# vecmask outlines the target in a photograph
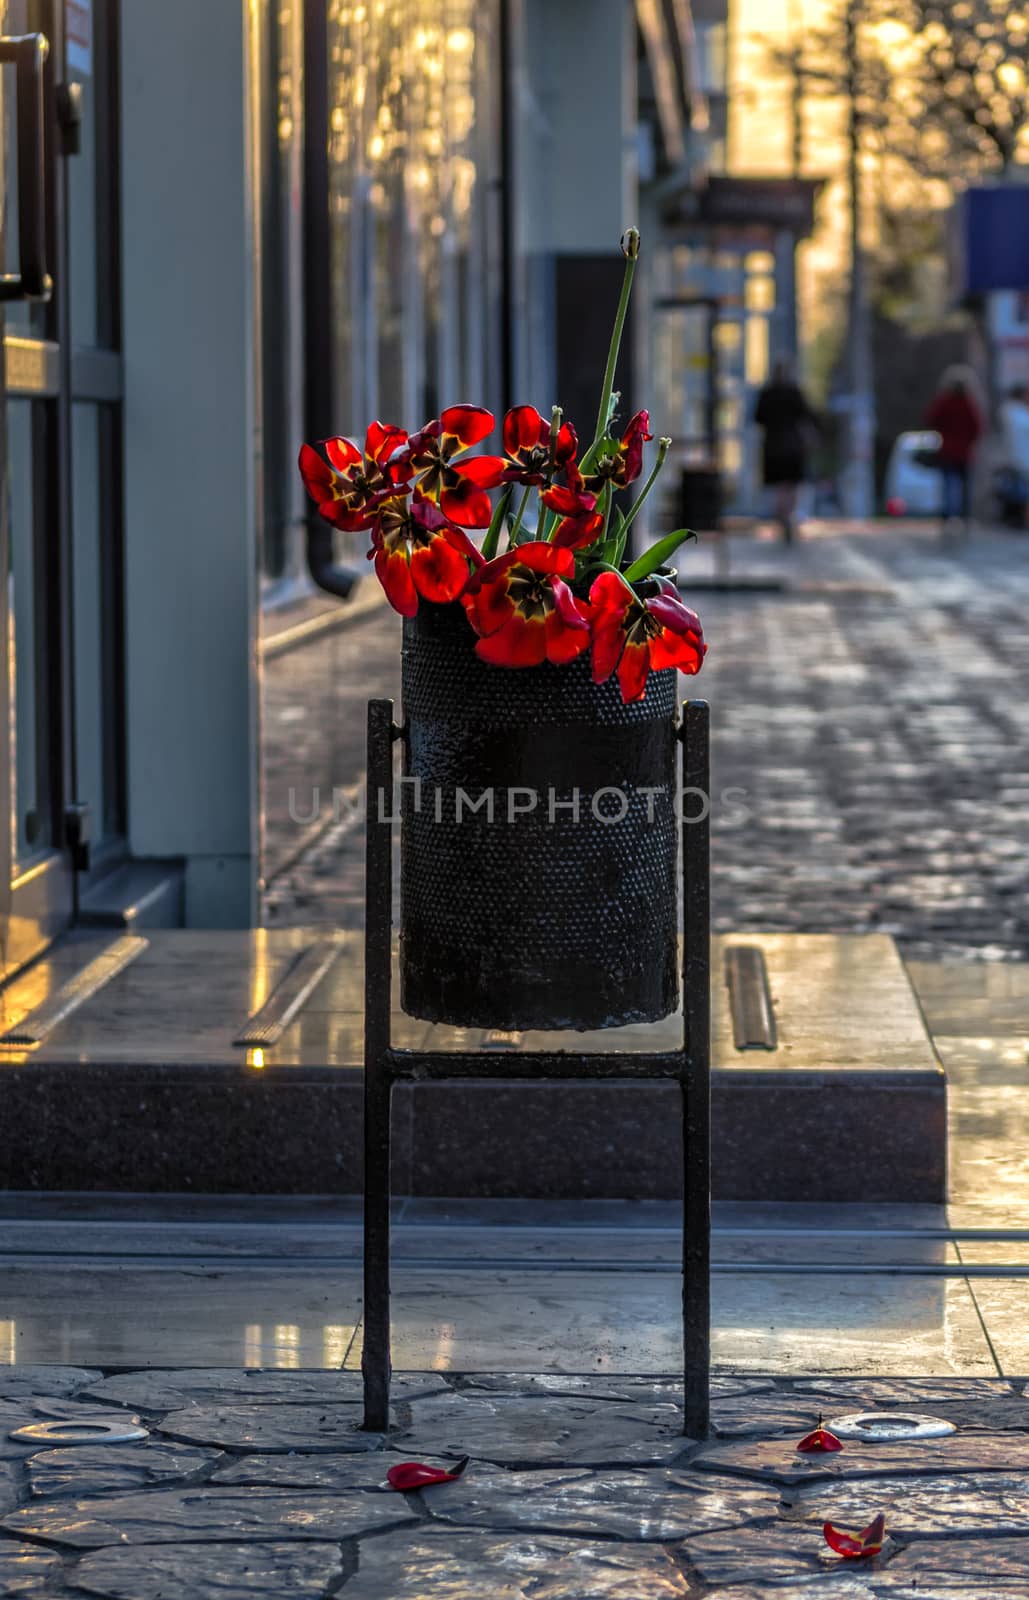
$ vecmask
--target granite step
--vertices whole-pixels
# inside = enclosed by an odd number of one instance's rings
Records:
[[[362,964],[359,936],[340,934],[337,957],[272,1044],[254,1049],[237,1045],[248,1019],[267,1009],[280,983],[325,929],[240,931],[152,930],[143,953],[32,1047],[3,1046],[0,1106],[6,1132],[0,1159],[0,1186],[10,1189],[322,1194],[356,1192],[361,1184]],[[749,935],[714,940],[712,955],[714,1194],[736,1200],[938,1203],[946,1197],[946,1080],[902,963],[889,936]],[[681,1192],[680,1090],[670,1082],[532,1082],[521,1080],[400,1084],[394,1095],[394,1188],[398,1195],[669,1199]],[[595,1034],[558,1033],[493,1036],[431,1026],[397,1012],[393,1021],[393,1044],[432,1051],[495,1049],[506,1074],[518,1054],[535,1050],[667,1050],[681,1041],[682,1018]],[[9,1033],[110,944],[109,935],[70,936],[4,991],[4,1027]],[[774,1027],[774,1048],[738,1048],[725,973],[725,952],[743,945],[763,956]]]

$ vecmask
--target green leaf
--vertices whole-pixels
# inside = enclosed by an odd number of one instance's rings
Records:
[[[615,506],[612,513],[607,536],[597,548],[599,557],[603,562],[617,567],[619,546],[624,546],[625,515],[621,507]]]
[[[680,529],[667,535],[652,546],[639,557],[626,572],[625,577],[631,584],[648,577],[669,561],[684,542],[691,539],[696,540],[697,536],[692,530]]]
[[[487,561],[493,558],[497,553],[501,531],[504,526],[513,491],[514,485],[509,484],[499,499],[493,513],[482,547],[482,553]]]

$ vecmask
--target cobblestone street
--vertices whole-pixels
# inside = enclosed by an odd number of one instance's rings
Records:
[[[791,551],[767,540],[730,540],[735,590],[691,593],[712,646],[696,690],[712,702],[714,723],[713,892],[716,930],[892,932],[906,955],[922,959],[1022,959],[1029,951],[1026,841],[1029,814],[1029,542],[1011,534],[978,534],[967,546],[944,543],[934,526],[811,527]],[[399,620],[382,608],[360,622],[267,662],[265,677],[266,920],[271,924],[330,922],[353,926],[361,916],[363,838],[344,805],[334,824],[330,791],[358,783],[363,767],[364,701],[369,694],[399,695]],[[683,572],[711,578],[714,552],[708,547],[684,553]]]

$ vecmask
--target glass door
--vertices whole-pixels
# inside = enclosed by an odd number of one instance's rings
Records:
[[[115,0],[0,0],[0,135],[2,139],[3,413],[0,417],[0,538],[0,638],[5,639],[0,682],[0,965],[5,976],[36,954],[73,920],[90,878],[123,835],[120,745],[121,660],[119,466],[121,371],[118,344],[116,256]]]

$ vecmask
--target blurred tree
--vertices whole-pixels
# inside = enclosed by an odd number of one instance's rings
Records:
[[[889,17],[909,30],[914,47],[908,55],[895,122],[902,149],[927,175],[954,181],[994,172],[1005,176],[1029,147],[1029,7],[1009,4],[1007,0],[893,0],[888,9]],[[873,0],[883,19],[887,13],[880,0]]]
[[[837,100],[847,108],[850,154],[865,170],[873,164],[877,173],[876,248],[870,274],[871,299],[893,315],[925,302],[926,281],[942,258],[944,217],[956,187],[990,176],[1007,176],[1022,162],[1029,164],[1029,5],[1011,5],[1005,0],[836,0],[821,28],[794,29],[787,46],[770,51],[772,64],[793,85],[793,129],[803,129],[803,103],[811,97]],[[795,170],[805,163],[795,130]]]

